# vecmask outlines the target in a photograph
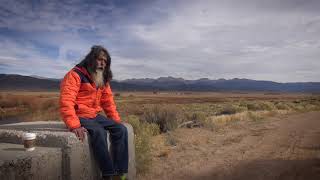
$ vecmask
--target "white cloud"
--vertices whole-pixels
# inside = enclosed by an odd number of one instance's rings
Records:
[[[112,55],[115,77],[121,79],[143,77],[176,76],[192,79],[205,77],[212,78],[240,78],[261,79],[285,82],[296,81],[319,81],[318,70],[320,66],[319,55],[320,43],[317,39],[320,33],[320,15],[318,11],[320,7],[319,1],[279,0],[262,1],[256,0],[235,1],[230,0],[222,1],[215,0],[207,1],[153,1],[119,4],[115,1],[97,4],[86,4],[79,0],[63,3],[58,3],[54,1],[33,6],[27,3],[16,3],[9,1],[0,5],[2,11],[0,15],[0,27],[30,35],[29,40],[40,42],[58,47],[59,51],[56,58],[49,57],[43,52],[38,52],[31,42],[27,45],[20,45],[9,37],[0,42],[0,56],[15,58],[17,62],[23,59],[35,65],[40,61],[41,68],[48,65],[58,68],[66,67],[70,68],[71,64],[79,61],[89,50],[93,44],[99,44],[106,45]],[[61,70],[53,76],[62,76]],[[8,51],[2,49],[9,47]],[[73,59],[68,59],[70,54]],[[10,65],[9,61],[5,62]]]
[[[2,42],[0,45],[0,66],[9,67],[10,72],[5,72],[8,73],[30,75],[38,75],[42,76],[47,77],[61,78],[75,63],[71,61],[63,60],[50,59],[50,58],[44,55],[35,48],[32,43],[25,42],[22,44],[13,41],[7,40]]]

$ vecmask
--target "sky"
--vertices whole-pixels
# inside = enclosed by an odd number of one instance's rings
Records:
[[[114,74],[114,79],[119,80],[135,78],[181,77],[185,79],[197,79],[201,78],[218,79],[244,78],[258,80],[268,80],[278,82],[320,82],[320,0],[314,0],[143,0],[15,0],[0,0],[0,74],[10,74],[33,75],[54,78],[62,78],[75,65],[83,59],[93,45],[102,45],[107,48],[111,55],[112,60],[111,67]]]

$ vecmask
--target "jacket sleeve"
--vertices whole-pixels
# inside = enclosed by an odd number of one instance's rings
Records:
[[[81,126],[79,119],[76,114],[75,109],[75,101],[80,88],[81,82],[79,75],[75,72],[73,71],[69,71],[65,76],[63,80],[60,85],[60,113],[64,122],[69,129],[73,129],[78,128]]]
[[[101,101],[101,106],[103,109],[108,118],[110,118],[114,120],[114,121],[119,123],[121,122],[119,114],[117,110],[116,111],[116,107],[113,96],[112,91],[109,84],[108,83],[102,92]]]

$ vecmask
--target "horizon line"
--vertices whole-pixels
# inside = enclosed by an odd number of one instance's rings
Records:
[[[233,80],[237,79],[242,80],[261,81],[271,82],[284,84],[285,83],[320,83],[320,81],[316,82],[317,81],[309,81],[291,82],[280,82],[269,80],[261,80],[244,78],[240,78],[236,77],[237,78],[231,78],[229,79],[225,78],[211,79],[206,77],[195,79],[186,79],[182,77],[164,76],[159,76],[161,77],[152,78],[148,77],[140,78],[133,78],[120,80],[116,79],[112,79],[112,81],[116,81],[121,82],[128,80],[134,80],[149,79],[156,80],[162,78],[167,78],[182,79],[185,81],[195,81],[203,79],[207,79],[211,81],[224,80]],[[40,79],[56,80],[60,80],[64,78],[53,78],[41,76],[35,75],[30,75],[16,74],[12,74],[0,73],[0,75],[16,75],[30,77]]]

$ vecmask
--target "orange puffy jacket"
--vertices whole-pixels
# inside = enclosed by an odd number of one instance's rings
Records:
[[[60,86],[60,113],[66,125],[69,129],[77,128],[81,126],[79,119],[79,117],[88,118],[94,118],[103,109],[106,115],[110,118],[119,123],[121,122],[120,117],[116,109],[111,89],[108,82],[105,87],[101,88],[96,88],[95,84],[92,80],[89,74],[85,68],[76,66],[70,71],[66,74]]]

